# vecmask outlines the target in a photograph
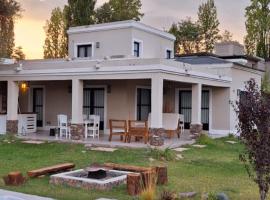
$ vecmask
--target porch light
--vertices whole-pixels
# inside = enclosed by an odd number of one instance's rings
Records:
[[[24,92],[27,90],[28,86],[27,82],[21,82],[20,85],[21,90]]]

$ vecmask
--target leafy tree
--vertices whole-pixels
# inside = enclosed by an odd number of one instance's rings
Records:
[[[44,58],[62,58],[66,56],[67,56],[67,39],[65,31],[66,30],[66,26],[63,12],[62,11],[58,6],[57,8],[53,9],[50,20],[47,20],[44,28],[46,35],[45,43],[43,49],[44,47]]]
[[[270,34],[270,10],[269,8],[270,4],[270,0],[251,0],[251,5],[246,8],[246,28],[247,34],[245,38],[245,43],[246,49],[248,54],[255,55],[265,58],[268,58],[270,54],[269,44]]]
[[[227,30],[226,30],[222,33],[221,38],[221,42],[226,42],[233,41],[233,34]]]
[[[112,22],[117,21],[130,20],[134,20],[139,21],[143,15],[140,11],[140,10],[142,6],[141,0],[111,0],[107,3],[104,3],[101,7],[96,10],[96,17],[97,23]]]
[[[68,0],[68,5],[65,6],[64,11],[65,17],[67,24],[67,28],[74,26],[78,26],[89,25],[94,23],[94,17],[95,13],[94,8],[95,8],[96,0]]]
[[[206,3],[202,3],[199,7],[198,16],[198,23],[200,28],[201,44],[202,50],[208,52],[212,52],[214,48],[215,43],[220,39],[219,30],[219,21],[217,17],[217,9],[215,5],[214,0],[207,0],[207,2]]]
[[[14,25],[16,18],[20,16],[21,8],[20,4],[17,1],[13,0],[0,0],[0,57],[11,57],[13,51],[14,45]]]
[[[95,13],[96,22],[99,23],[106,23],[111,22],[113,17],[112,16],[113,14],[111,6],[109,3],[105,2],[102,6],[96,9],[96,15]]]
[[[23,48],[21,46],[17,46],[19,47],[14,48],[12,55],[12,58],[18,61],[21,60],[25,60],[25,56],[26,57],[23,51]]]
[[[249,175],[255,182],[258,185],[260,193],[260,199],[265,200],[269,191],[270,179],[270,127],[270,94],[265,92],[259,88],[254,79],[252,79],[246,83],[245,90],[240,96],[240,100],[235,103],[234,108],[237,114],[238,118],[238,131],[240,134],[240,141],[244,144],[245,148],[244,152],[240,156],[240,160],[245,163],[246,168]]]
[[[175,35],[176,36],[175,49],[176,54],[181,54],[185,53],[186,54],[191,53],[195,53],[200,51],[200,29],[197,23],[192,22],[190,18],[186,18],[188,19],[182,20],[177,24],[174,23],[171,27],[169,31],[170,33]]]

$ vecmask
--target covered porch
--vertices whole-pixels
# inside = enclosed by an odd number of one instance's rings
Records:
[[[16,124],[21,113],[35,113],[37,130],[35,133],[29,133],[22,137],[31,139],[31,138],[55,140],[55,137],[49,137],[49,129],[57,127],[57,115],[65,113],[71,121],[71,131],[72,139],[89,143],[91,139],[84,139],[84,132],[83,115],[99,115],[101,124],[101,138],[100,143],[108,141],[109,125],[109,119],[124,120],[148,120],[149,113],[151,113],[150,129],[159,129],[163,128],[162,119],[163,113],[178,113],[184,115],[185,131],[181,136],[179,141],[191,141],[191,134],[203,131],[215,133],[216,130],[229,130],[229,103],[224,100],[229,98],[229,88],[224,84],[206,80],[195,79],[191,77],[167,76],[166,77],[159,73],[144,77],[127,77],[121,79],[111,76],[111,79],[89,78],[65,80],[51,80],[7,81],[6,88],[8,94],[6,98],[9,99],[19,98],[18,102],[8,100],[8,105],[2,105],[3,108],[7,106],[7,132],[14,132],[14,125],[17,129]],[[174,135],[174,138],[166,140],[167,147],[173,141],[179,140]],[[22,83],[27,84],[27,88],[22,88]],[[130,142],[124,145],[133,146]],[[18,107],[18,112],[15,111],[14,107]],[[112,141],[122,143],[118,137],[118,141]],[[23,134],[19,130],[19,136]]]

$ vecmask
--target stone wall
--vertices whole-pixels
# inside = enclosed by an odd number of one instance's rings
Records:
[[[14,135],[18,133],[18,120],[7,120],[6,125],[6,132],[10,134],[14,134]]]

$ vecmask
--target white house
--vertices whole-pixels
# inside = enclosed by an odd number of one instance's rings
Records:
[[[175,36],[135,21],[118,22],[103,24],[70,28],[68,32],[69,38],[69,58],[65,59],[41,60],[28,60],[13,64],[0,64],[0,114],[0,121],[2,133],[9,132],[18,132],[18,120],[20,115],[24,113],[37,113],[37,128],[46,130],[57,125],[57,114],[67,114],[72,121],[72,135],[83,136],[83,114],[97,114],[101,116],[102,129],[108,130],[108,119],[131,119],[146,120],[151,111],[151,128],[162,128],[162,112],[181,112],[185,116],[186,128],[190,128],[192,132],[196,132],[202,127],[211,134],[227,134],[235,131],[236,117],[229,101],[238,99],[240,92],[244,86],[244,82],[253,77],[260,84],[263,71],[256,66],[248,64],[250,58],[231,53],[236,51],[227,51],[226,47],[235,48],[241,48],[236,45],[226,44],[216,49],[226,54],[215,55],[207,54],[188,55],[174,58],[174,46]]]

